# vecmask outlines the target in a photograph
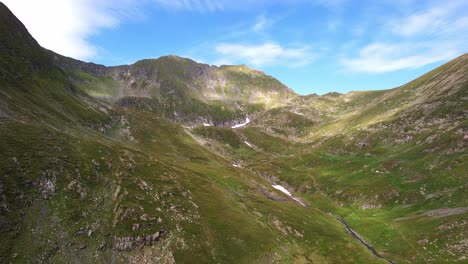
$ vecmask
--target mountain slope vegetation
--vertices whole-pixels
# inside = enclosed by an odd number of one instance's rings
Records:
[[[130,65],[110,67],[79,61],[56,54],[39,46],[16,17],[0,2],[0,263],[267,263],[450,263],[466,261],[467,178],[468,102],[468,55],[464,55],[401,87],[390,90],[300,96],[272,77],[244,66],[210,66],[174,56],[140,61]],[[338,220],[344,221],[376,251],[371,251]],[[278,185],[284,187],[290,195],[281,191]]]

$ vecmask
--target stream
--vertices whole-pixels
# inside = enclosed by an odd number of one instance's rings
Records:
[[[362,244],[368,248],[372,253],[372,254],[381,259],[382,259],[391,264],[395,264],[397,263],[393,261],[380,255],[375,249],[360,236],[357,232],[353,230],[345,220],[330,213],[327,214],[329,214],[336,218],[337,220],[343,224],[350,234]]]
[[[347,230],[351,235],[368,249],[372,254],[381,259],[391,264],[396,264],[396,262],[382,256],[368,243],[355,231],[353,230],[345,220],[337,216],[330,212],[324,212],[327,214],[333,217],[343,224]],[[289,191],[282,186],[280,185],[272,185],[272,187],[284,193],[293,199],[297,202],[304,206],[306,206],[305,204],[301,202],[298,198],[294,197]]]

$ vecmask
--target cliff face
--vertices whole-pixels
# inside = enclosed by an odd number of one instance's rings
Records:
[[[131,107],[160,114],[174,120],[190,124],[199,124],[203,122],[230,124],[234,123],[261,110],[268,109],[279,105],[283,105],[296,96],[293,91],[285,86],[275,79],[260,72],[244,66],[225,66],[219,67],[200,64],[188,59],[172,56],[167,56],[156,59],[139,61],[131,65],[108,67],[91,63],[86,63],[49,52],[55,64],[64,70],[71,76],[74,83],[84,91],[98,98],[127,107]]]

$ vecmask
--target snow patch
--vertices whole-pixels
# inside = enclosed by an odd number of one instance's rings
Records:
[[[245,141],[242,141],[251,148],[253,148],[253,147],[249,142]]]
[[[280,185],[272,185],[272,187],[278,190],[279,190],[284,193],[288,195],[288,196],[292,196],[290,192],[282,186]]]
[[[307,206],[298,199],[299,198],[293,197],[291,198],[296,201],[302,205],[302,206],[306,207]]]
[[[237,124],[231,127],[232,128],[238,128],[243,127],[250,123],[250,119],[247,117],[245,122],[240,124]]]
[[[235,167],[240,168],[241,166],[239,164],[233,163],[232,166]]]
[[[278,190],[279,190],[289,196],[294,200],[301,204],[303,206],[307,206],[297,198],[293,196],[292,195],[289,191],[282,186],[280,185],[272,185],[272,187]]]
[[[296,112],[296,111],[292,113],[303,116],[305,115],[302,113]]]
[[[209,127],[213,125],[207,123],[203,123],[203,124],[205,127]]]

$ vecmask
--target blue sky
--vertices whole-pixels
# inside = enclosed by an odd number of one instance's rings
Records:
[[[8,0],[2,0],[18,16],[41,45],[62,54],[83,60],[108,65],[130,64],[138,60],[172,54],[191,58],[199,62],[211,64],[245,64],[275,77],[300,94],[317,93],[321,94],[332,91],[345,92],[352,90],[379,89],[392,88],[403,84],[452,59],[467,52],[468,42],[468,1],[460,0],[441,1],[403,0],[358,1],[344,0],[217,0]]]

